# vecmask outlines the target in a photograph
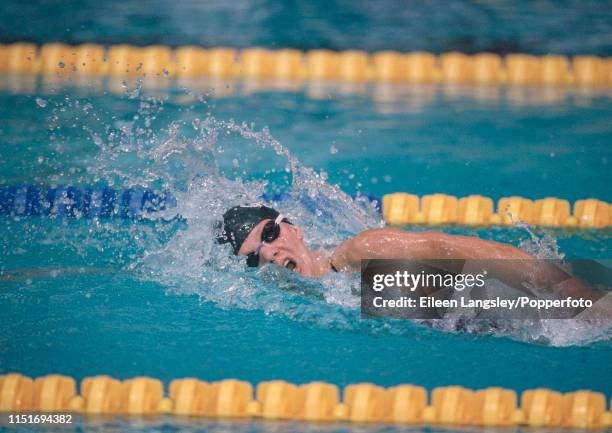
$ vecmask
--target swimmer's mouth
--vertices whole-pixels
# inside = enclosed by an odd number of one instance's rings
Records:
[[[295,269],[297,266],[296,262],[290,259],[286,259],[283,264],[283,268],[284,267],[292,271],[295,270]]]

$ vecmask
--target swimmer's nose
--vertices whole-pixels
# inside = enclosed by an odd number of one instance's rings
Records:
[[[260,252],[260,256],[265,260],[263,261],[267,263],[269,262],[273,262],[275,258],[278,253],[278,249],[273,245],[269,244],[265,244],[261,247]]]

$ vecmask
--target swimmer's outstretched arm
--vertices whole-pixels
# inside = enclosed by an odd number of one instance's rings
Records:
[[[358,270],[362,259],[444,259],[475,259],[479,260],[492,259],[508,259],[525,260],[534,258],[525,252],[509,245],[468,236],[449,235],[439,232],[408,232],[403,230],[390,228],[382,228],[363,231],[354,237],[346,241],[336,248],[332,256],[332,260],[335,266],[339,268]]]
[[[380,228],[365,231],[339,245],[332,254],[331,261],[337,270],[359,271],[361,259],[397,259],[416,260],[439,259],[491,260],[487,265],[502,281],[529,292],[528,288],[522,284],[526,281],[542,282],[556,292],[563,296],[583,297],[595,300],[601,298],[601,294],[591,289],[580,281],[563,272],[554,266],[535,260],[533,256],[517,248],[510,245],[469,236],[450,235],[439,232],[408,232],[403,230],[390,228]]]

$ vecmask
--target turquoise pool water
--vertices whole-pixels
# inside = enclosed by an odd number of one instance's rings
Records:
[[[176,2],[150,0],[145,7],[137,0],[79,1],[78,6],[59,0],[44,0],[26,3],[13,0],[5,0],[0,17],[0,39],[9,41],[26,40],[41,43],[60,41],[71,43],[94,42],[109,44],[130,43],[137,45],[163,44],[246,47],[263,46],[274,48],[289,47],[303,49],[328,48],[336,50],[363,49],[368,51],[389,49],[402,51],[419,50],[438,52],[448,51],[477,52],[485,51],[502,53],[519,52],[542,54],[554,53],[571,55],[587,53],[604,56],[612,55],[612,42],[609,36],[612,13],[607,3],[595,0],[532,0],[460,1],[436,0],[432,2],[384,0],[373,2],[365,0],[319,0],[307,1],[237,0],[231,2],[183,0]]]
[[[459,195],[481,193],[497,198],[514,193],[533,198],[551,195],[572,199],[592,197],[610,201],[609,141],[612,112],[606,95],[565,94],[557,103],[521,102],[504,90],[497,99],[480,100],[476,89],[464,88],[459,96],[445,88],[428,89],[401,87],[391,89],[396,99],[381,101],[374,88],[351,94],[315,99],[306,90],[295,92],[267,91],[246,95],[241,87],[231,96],[200,99],[177,88],[116,95],[72,86],[55,93],[43,84],[30,95],[1,93],[0,178],[1,185],[106,184],[118,189],[136,185],[169,190],[177,196],[177,208],[143,220],[1,216],[0,247],[3,256],[0,298],[0,372],[16,370],[33,377],[55,371],[78,378],[104,373],[120,378],[146,374],[166,381],[192,375],[211,381],[231,377],[256,382],[278,378],[298,383],[321,379],[341,385],[368,380],[385,386],[412,382],[429,388],[457,383],[474,389],[495,385],[521,390],[542,386],[564,391],[586,388],[612,393],[610,331],[563,321],[477,329],[451,324],[444,331],[405,322],[361,320],[357,278],[333,275],[315,283],[271,268],[246,273],[241,262],[229,258],[210,242],[212,220],[243,193],[255,197],[262,191],[291,191],[295,198],[277,204],[306,228],[308,241],[325,248],[361,228],[381,224],[375,211],[355,203],[329,183],[348,193],[443,192]],[[442,230],[509,242],[532,251],[570,257],[609,258],[610,231],[534,230],[541,244],[534,243],[525,229],[472,229],[447,227]]]
[[[555,88],[515,88],[443,86],[341,85],[320,83],[290,86],[291,91],[273,91],[273,83],[248,83],[199,81],[165,82],[162,89],[143,89],[143,97],[125,96],[121,81],[77,87],[72,79],[66,89],[51,80],[30,80],[4,76],[0,81],[0,115],[3,120],[0,182],[5,185],[23,183],[94,183],[101,174],[95,171],[101,152],[107,158],[111,147],[122,140],[132,144],[165,139],[172,122],[204,122],[209,114],[221,121],[233,120],[238,125],[245,123],[258,132],[265,127],[305,165],[329,173],[329,182],[352,194],[359,191],[376,195],[399,191],[427,194],[441,192],[458,196],[481,194],[495,199],[516,194],[532,199],[553,196],[573,201],[589,197],[612,202],[610,159],[610,98],[606,91],[578,91]],[[251,178],[261,178],[265,170],[284,168],[283,161],[265,152],[256,152],[255,157],[239,163]],[[228,152],[243,150],[246,145],[232,136],[221,136],[222,145],[234,146]],[[135,180],[116,177],[116,187],[125,187]],[[187,137],[196,138],[196,129],[187,127],[180,132]],[[231,165],[231,158],[217,152],[222,164]],[[134,161],[126,158],[124,164]]]
[[[333,275],[314,282],[268,267],[253,273],[212,242],[214,222],[228,206],[269,193],[289,193],[291,198],[275,204],[304,227],[310,244],[328,249],[356,231],[382,224],[379,214],[366,202],[352,200],[349,196],[404,191],[421,195],[438,192],[460,196],[478,193],[496,199],[511,195],[612,201],[612,108],[609,91],[548,88],[364,85],[340,83],[275,84],[258,82],[146,81],[143,88],[119,81],[84,82],[0,76],[0,188],[23,185],[128,188],[139,186],[173,193],[178,206],[137,219],[0,215],[0,374],[14,370],[33,377],[55,372],[76,378],[105,373],[120,379],[146,374],[165,381],[190,375],[211,381],[235,377],[255,383],[276,378],[301,383],[319,379],[341,385],[364,381],[386,386],[409,382],[429,388],[457,384],[475,389],[498,385],[519,391],[543,386],[563,392],[589,388],[612,396],[612,330],[569,321],[499,323],[494,326],[448,322],[434,327],[410,322],[362,320],[359,314],[359,282],[355,276]],[[69,9],[54,1],[25,4],[9,0],[0,14],[0,41],[182,44],[349,49],[448,50],[610,55],[610,10],[597,2],[440,2],[402,7],[392,2],[307,2],[183,2],[178,8],[159,1],[144,8],[135,2],[87,2]],[[116,418],[78,420],[73,431],[223,431],[266,432],[449,431],[416,427],[189,420],[170,418],[132,419]],[[509,243],[546,257],[610,259],[611,231],[440,227],[444,232],[473,235]],[[15,428],[0,423],[0,430],[33,431],[33,427]],[[455,431],[483,431],[464,427]]]

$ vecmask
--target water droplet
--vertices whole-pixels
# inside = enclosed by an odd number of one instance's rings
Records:
[[[388,175],[385,175],[383,178],[384,182],[389,183],[392,181],[392,176]]]
[[[338,153],[338,148],[337,150],[336,146],[332,145],[329,150],[330,154],[332,154],[333,155]]]
[[[238,159],[234,158],[232,161],[232,163],[233,167],[238,168],[240,165]]]
[[[59,62],[58,64],[59,68],[63,68],[61,69],[65,68],[66,64],[63,62]]]
[[[39,107],[44,108],[48,105],[48,102],[45,100],[41,98],[36,98],[36,102]]]

